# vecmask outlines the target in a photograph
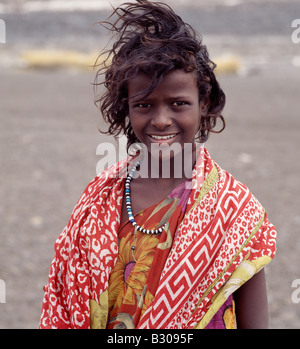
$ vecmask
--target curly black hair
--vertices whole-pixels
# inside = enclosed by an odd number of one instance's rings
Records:
[[[196,72],[199,92],[199,101],[205,102],[207,113],[200,119],[200,126],[197,138],[202,144],[207,140],[210,132],[221,132],[225,127],[225,121],[221,113],[225,105],[225,95],[215,77],[214,70],[216,66],[210,59],[205,45],[202,44],[202,39],[189,24],[185,23],[167,4],[159,2],[152,2],[145,0],[137,0],[137,3],[125,3],[121,6],[116,8],[108,19],[99,23],[116,34],[116,40],[110,49],[103,51],[97,60],[95,66],[100,66],[97,72],[95,80],[95,86],[104,85],[105,89],[104,93],[95,99],[95,104],[99,107],[104,119],[109,125],[108,134],[117,136],[123,133],[127,136],[127,151],[133,143],[139,142],[133,131],[129,118],[128,95],[128,82],[133,79],[140,73],[146,74],[151,80],[149,88],[145,91],[145,95],[149,95],[158,85],[166,74],[175,69],[181,69],[187,72]],[[214,131],[218,118],[223,123],[220,131]],[[104,80],[100,83],[99,78],[104,75]],[[114,16],[118,17],[113,21],[111,20]],[[99,59],[103,62],[98,64]]]

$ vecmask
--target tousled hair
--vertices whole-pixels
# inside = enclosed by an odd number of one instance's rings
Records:
[[[210,132],[221,132],[225,127],[225,121],[221,113],[225,105],[225,95],[215,77],[214,70],[216,66],[210,59],[206,47],[202,43],[202,39],[189,24],[185,23],[168,5],[160,2],[152,2],[145,0],[137,0],[137,3],[126,3],[116,8],[107,20],[100,22],[103,26],[116,34],[116,40],[110,49],[104,50],[98,58],[95,66],[100,66],[95,77],[95,86],[104,85],[105,91],[95,101],[109,127],[105,133],[117,136],[123,133],[127,136],[127,150],[134,143],[139,141],[135,135],[129,119],[128,94],[128,82],[133,79],[140,73],[146,74],[151,80],[149,87],[144,93],[148,95],[156,88],[166,74],[176,69],[180,69],[186,72],[195,72],[199,91],[199,100],[205,104],[207,113],[200,119],[200,127],[197,137],[202,144],[207,140]],[[219,118],[222,124],[221,131],[214,130]],[[103,81],[99,82],[99,78],[104,75]],[[118,17],[113,21],[114,16]],[[102,63],[98,64],[101,59]]]

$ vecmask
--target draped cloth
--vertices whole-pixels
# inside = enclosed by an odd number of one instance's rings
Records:
[[[235,291],[272,260],[276,251],[276,230],[267,217],[265,210],[245,185],[236,180],[213,161],[205,148],[200,147],[193,171],[189,196],[184,216],[175,233],[173,242],[157,282],[157,288],[154,296],[135,328],[179,328],[183,329],[198,328],[205,328],[213,317]],[[55,243],[55,255],[51,264],[48,283],[44,288],[45,292],[40,323],[40,328],[105,328],[108,310],[108,288],[110,276],[118,259],[118,234],[126,173],[136,158],[128,158],[112,166],[93,179],[87,187],[76,205],[67,225]]]
[[[165,225],[164,231],[160,234],[156,235],[142,233],[135,229],[129,220],[125,221],[120,227],[118,232],[119,242],[119,255],[113,271],[110,277],[108,291],[108,314],[104,319],[108,318],[107,328],[124,329],[132,329],[136,327],[144,313],[151,303],[155,295],[159,281],[160,276],[173,243],[174,236],[185,214],[188,200],[191,190],[189,187],[190,182],[187,181],[180,184],[172,190],[168,196],[159,202],[135,214],[135,222],[146,229],[153,229]],[[101,324],[94,321],[93,327],[101,328],[105,328],[105,321]],[[96,318],[92,314],[92,320]]]
[[[124,329],[134,329],[154,298],[157,288],[160,276],[173,243],[174,236],[185,215],[188,200],[191,190],[188,181],[180,184],[172,190],[168,196],[159,202],[135,214],[135,222],[146,229],[154,229],[165,224],[165,228],[160,235],[145,234],[140,232],[127,220],[121,225],[118,232],[119,242],[119,255],[113,271],[110,276],[108,290],[103,295],[108,292],[108,308],[101,307],[92,300],[91,305],[91,325],[95,328]],[[235,309],[233,297],[229,297],[214,316],[206,328],[235,328]],[[98,315],[102,313],[102,318]]]

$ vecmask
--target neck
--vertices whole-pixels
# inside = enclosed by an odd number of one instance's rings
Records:
[[[188,151],[186,150],[176,154],[172,157],[163,157],[153,156],[149,153],[147,153],[147,159],[141,162],[139,173],[142,178],[146,178],[154,182],[161,183],[174,183],[181,182],[184,180],[190,179],[192,177],[192,173],[196,160],[196,154],[192,147]]]

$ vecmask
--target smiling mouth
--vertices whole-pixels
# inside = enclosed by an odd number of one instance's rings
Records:
[[[152,139],[157,140],[166,140],[171,139],[177,136],[177,132],[176,134],[164,135],[165,136],[151,135],[151,134],[149,135]]]

